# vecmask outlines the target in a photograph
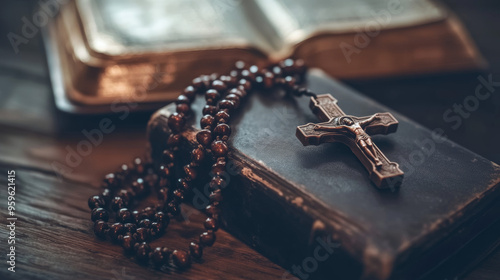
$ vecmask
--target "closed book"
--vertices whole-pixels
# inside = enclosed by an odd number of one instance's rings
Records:
[[[372,136],[373,141],[389,160],[396,162],[405,173],[401,187],[380,190],[372,183],[364,166],[348,147],[340,143],[327,143],[316,146],[303,146],[295,135],[297,126],[320,122],[309,108],[310,98],[287,96],[278,90],[253,93],[242,102],[241,108],[231,122],[232,131],[227,176],[229,183],[222,191],[224,197],[221,216],[222,227],[289,271],[283,277],[305,279],[452,279],[472,266],[497,244],[500,213],[499,197],[500,167],[478,155],[452,142],[438,129],[431,131],[330,78],[318,70],[311,70],[307,77],[308,87],[317,94],[332,93],[345,113],[356,116],[367,116],[381,112],[391,112],[399,122],[397,132],[388,135]],[[167,125],[168,116],[176,109],[171,104],[155,113],[149,123],[149,142],[152,159],[159,165],[170,132]],[[204,99],[200,96],[194,103],[190,127],[183,134],[186,141],[178,152],[179,166],[188,163],[190,157],[188,153],[196,144],[195,139]],[[186,200],[196,208],[203,209],[208,201],[207,185],[211,163],[207,161],[200,170],[193,194]]]

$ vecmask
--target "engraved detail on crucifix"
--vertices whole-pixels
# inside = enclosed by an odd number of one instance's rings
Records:
[[[310,107],[313,111],[323,123],[314,124],[312,123],[297,127],[297,131],[296,135],[304,146],[311,145],[317,145],[328,142],[340,142],[349,146],[353,152],[363,164],[370,174],[370,178],[375,185],[380,188],[399,187],[402,181],[404,173],[399,168],[397,163],[389,161],[376,145],[372,142],[371,135],[392,133],[397,130],[398,122],[391,113],[378,113],[371,116],[361,117],[346,115],[337,104],[337,100],[329,94],[324,94],[311,99]]]

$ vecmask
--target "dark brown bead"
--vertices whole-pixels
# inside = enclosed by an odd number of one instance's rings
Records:
[[[132,216],[135,223],[137,223],[141,220],[146,218],[148,217],[145,217],[143,212],[142,211],[140,212],[136,210],[135,210],[133,211],[132,212]]]
[[[150,238],[149,230],[148,228],[140,227],[139,227],[134,234],[134,236],[137,240],[139,242],[149,242]]]
[[[226,162],[224,161],[218,161],[212,165],[211,174],[211,176],[219,176],[225,174],[226,170]]]
[[[132,172],[133,167],[131,167],[127,164],[122,164],[119,169],[119,172],[122,176],[122,178],[125,178],[129,176]]]
[[[203,254],[203,247],[198,244],[200,243],[192,241],[194,242],[190,242],[190,243],[189,247],[190,255],[196,259],[201,259]]]
[[[207,104],[212,105],[214,105],[220,98],[221,97],[219,92],[217,90],[213,89],[210,89],[206,91],[205,96],[207,103]]]
[[[214,176],[216,177],[213,177],[209,184],[210,188],[212,191],[222,189],[226,187],[226,182],[223,178],[219,176]]]
[[[95,235],[98,237],[103,239],[106,238],[107,233],[109,229],[109,226],[107,222],[100,220],[99,220],[94,223],[94,225],[93,230]]]
[[[220,77],[220,80],[225,83],[228,87],[228,88],[233,87],[237,85],[238,79],[236,76],[229,75],[225,75]]]
[[[105,176],[103,182],[105,186],[111,189],[116,189],[119,185],[120,183],[115,173],[110,173],[106,175]]]
[[[203,128],[204,129],[213,127],[215,123],[215,120],[213,116],[211,115],[206,115],[202,117],[200,121],[201,128]]]
[[[141,178],[139,178],[133,182],[132,185],[132,189],[138,198],[146,195],[148,193],[148,189],[143,179]]]
[[[233,101],[235,103],[235,107],[238,108],[240,104],[240,97],[234,94],[228,94],[225,98],[225,99]]]
[[[148,262],[151,251],[150,245],[145,242],[143,242],[137,246],[136,249],[136,256],[137,260],[143,263],[144,263]]]
[[[227,90],[227,86],[226,83],[220,80],[214,80],[211,85],[213,89],[217,90],[218,92],[222,92],[222,93],[226,91]]]
[[[170,177],[172,174],[172,170],[168,166],[162,165],[161,165],[158,172],[160,177],[163,178],[170,178]]]
[[[152,253],[151,258],[151,259],[154,265],[159,268],[160,267],[167,263],[168,259],[168,256],[165,256],[165,255],[162,250],[162,247],[157,247],[157,249],[156,247]]]
[[[213,141],[211,145],[211,150],[215,157],[223,157],[227,156],[228,151],[228,147],[226,142],[222,141]]]
[[[121,223],[126,223],[131,222],[133,221],[133,217],[131,212],[126,208],[121,208],[117,214],[116,219],[116,220]]]
[[[158,190],[158,200],[162,202],[166,202],[167,201],[169,196],[168,195],[168,188],[162,188]]]
[[[234,88],[230,90],[229,95],[233,94],[234,95],[239,97],[240,99],[240,100],[246,96],[246,91],[243,91],[237,88]]]
[[[210,230],[203,232],[200,236],[200,244],[203,244],[201,245],[209,247],[211,246],[215,243],[216,237],[214,232]]]
[[[283,73],[282,68],[278,66],[276,66],[272,68],[272,72],[275,76],[276,78],[281,76]]]
[[[183,168],[185,176],[185,179],[188,181],[192,181],[196,179],[197,177],[197,173],[196,168],[188,164],[189,165],[185,165]]]
[[[274,81],[275,75],[271,72],[266,70],[264,73],[263,78],[263,84],[264,88],[269,89],[273,87],[274,85]]]
[[[183,92],[184,95],[189,98],[190,101],[192,102],[196,96],[197,91],[194,86],[189,86],[185,88]]]
[[[228,123],[230,118],[230,114],[223,110],[221,111],[220,111],[215,115],[215,119],[217,123]]]
[[[123,224],[119,223],[115,223],[110,226],[109,233],[110,238],[115,242],[116,242],[119,240],[119,236],[125,233],[125,228]]]
[[[199,144],[205,147],[207,147],[211,144],[212,140],[212,135],[211,131],[207,129],[204,129],[198,132],[196,137]]]
[[[100,196],[96,196],[98,195],[94,196],[93,196],[88,199],[88,205],[91,210],[95,209],[96,208],[105,208],[106,206],[105,200]]]
[[[182,131],[186,122],[185,123],[184,115],[174,112],[168,119],[168,125],[171,130],[176,133],[178,133]]]
[[[168,215],[163,212],[160,211],[156,213],[154,217],[154,221],[161,224],[164,230],[169,224],[170,222],[170,219]]]
[[[122,240],[122,244],[121,244],[123,249],[127,252],[129,252],[133,251],[135,245],[137,241],[136,240],[133,236],[134,235],[125,235]]]
[[[146,219],[152,219],[156,213],[156,211],[155,207],[151,206],[147,206],[149,207],[145,207],[142,212],[143,212],[144,216],[148,218]]]
[[[296,84],[296,79],[290,76],[286,76],[288,77],[285,77],[285,86],[286,90],[290,91],[293,90],[293,89]]]
[[[193,149],[193,150],[191,153],[191,158],[192,162],[196,163],[197,164],[201,164],[203,161],[205,157],[205,150],[202,148],[195,148],[197,149]]]
[[[191,187],[190,182],[189,182],[182,178],[179,178],[176,184],[177,188],[186,191],[190,191],[191,189]]]
[[[246,65],[246,63],[242,61],[238,61],[235,63],[235,67],[236,69],[241,71],[241,70],[245,69]]]
[[[190,103],[190,99],[188,97],[184,95],[179,95],[181,96],[178,96],[175,102],[177,104],[188,104]]]
[[[231,111],[234,111],[232,110],[236,109],[236,105],[234,101],[225,99],[220,101],[219,106],[220,109],[227,109]]]
[[[218,230],[219,226],[218,220],[214,218],[207,218],[204,223],[204,226],[206,230],[213,230],[214,232]]]
[[[128,206],[127,202],[120,197],[114,197],[111,202],[111,209],[116,212],[123,208],[127,208]]]
[[[220,123],[215,127],[214,132],[213,132],[216,137],[225,137],[227,138],[222,140],[227,140],[227,139],[231,134],[231,130],[230,126],[224,123]]]
[[[192,85],[196,90],[198,92],[203,91],[201,90],[205,89],[205,82],[203,77],[198,77],[194,79],[193,78]]]
[[[205,105],[202,112],[205,115],[215,115],[215,114],[217,111],[217,107],[212,105]]]
[[[243,89],[247,92],[251,90],[252,89],[252,85],[250,81],[246,79],[242,79],[239,81],[239,85],[242,86]]]
[[[256,77],[254,73],[250,72],[250,71],[245,69],[241,71],[241,77],[251,82],[255,81],[255,77]]]
[[[180,250],[174,250],[172,254],[172,259],[174,263],[178,268],[183,270],[189,268],[191,264],[190,256],[186,251]]]
[[[125,232],[131,233],[132,234],[136,232],[137,228],[136,223],[135,225],[135,220],[134,223],[128,223],[124,224],[125,230]]]
[[[187,104],[180,104],[176,105],[176,112],[185,116],[189,116],[191,112],[191,107]]]
[[[100,196],[104,199],[106,205],[110,205],[109,204],[112,198],[112,191],[108,188],[104,188]]]
[[[109,219],[109,215],[107,211],[105,209],[101,208],[94,208],[91,213],[91,220],[94,222],[100,220],[107,222]]]
[[[212,191],[209,197],[210,199],[210,203],[216,205],[214,204],[219,203],[223,201],[223,198],[221,190],[215,190],[213,191]]]
[[[170,202],[166,204],[164,210],[169,213],[174,217],[180,214],[181,210],[180,205],[173,201],[170,201]]]
[[[169,164],[174,162],[175,160],[175,156],[173,152],[169,150],[164,150],[162,154],[162,160],[164,164]]]
[[[157,222],[152,222],[150,226],[150,232],[151,238],[155,239],[156,238],[160,237],[163,233],[164,228],[162,224]]]
[[[149,228],[151,225],[151,221],[148,219],[142,219],[144,220],[140,220],[138,224],[138,227],[141,228]]]
[[[123,189],[115,196],[121,197],[127,204],[130,204],[133,200],[135,194],[127,190]]]
[[[220,213],[220,208],[218,206],[212,205],[208,205],[205,209],[206,213],[211,217],[217,217]]]

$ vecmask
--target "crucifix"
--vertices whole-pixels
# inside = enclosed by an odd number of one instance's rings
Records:
[[[401,185],[404,174],[399,168],[397,163],[389,161],[376,145],[372,142],[371,135],[381,134],[386,135],[397,131],[398,122],[392,114],[388,113],[378,113],[371,116],[361,117],[346,115],[337,104],[337,100],[331,94],[323,94],[316,97],[311,97],[310,107],[313,112],[322,122],[317,124],[311,123],[297,127],[296,136],[304,146],[311,145],[317,145],[329,142],[340,142],[349,146],[352,151],[358,158],[368,171],[371,180],[377,187],[382,189],[389,188],[395,188]]]

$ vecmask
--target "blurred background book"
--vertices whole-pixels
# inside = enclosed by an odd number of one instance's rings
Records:
[[[228,71],[237,59],[260,65],[274,62],[290,56],[304,59],[309,66],[320,68],[337,79],[367,79],[400,76],[408,76],[485,68],[485,63],[457,17],[447,9],[431,1],[395,0],[315,0],[306,2],[295,0],[252,0],[126,1],[110,0],[106,1],[76,0],[61,6],[59,12],[44,29],[46,48],[57,107],[64,111],[74,113],[104,113],[118,111],[121,103],[135,102],[139,104],[134,110],[152,110],[174,99],[192,79],[202,74]],[[40,7],[55,11],[58,7]]]

